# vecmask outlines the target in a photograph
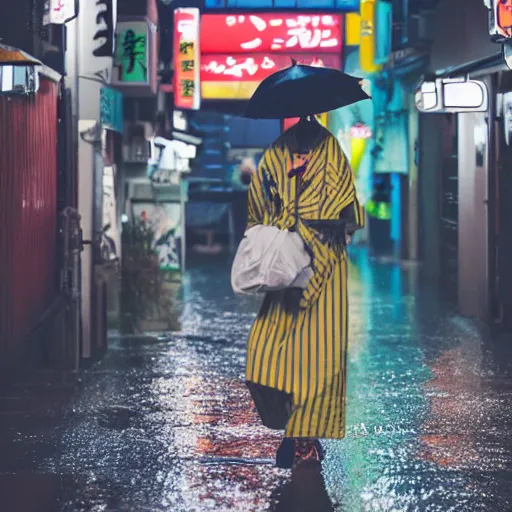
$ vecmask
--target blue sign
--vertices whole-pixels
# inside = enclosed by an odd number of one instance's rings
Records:
[[[206,9],[237,9],[258,10],[269,9],[267,10],[277,9],[281,10],[283,9],[302,10],[306,11],[323,9],[325,10],[345,12],[359,12],[360,0],[205,0],[205,5]]]
[[[123,134],[123,96],[121,92],[115,89],[108,87],[102,87],[100,91],[100,123],[104,128],[118,132]]]
[[[379,1],[376,3],[375,18],[376,31],[375,42],[375,55],[374,60],[375,64],[387,64],[389,60],[392,49],[392,4],[384,1]]]

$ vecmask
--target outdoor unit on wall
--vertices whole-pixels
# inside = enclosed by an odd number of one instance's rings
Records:
[[[135,164],[136,163],[145,164],[150,156],[150,148],[148,140],[153,134],[153,129],[151,123],[145,122],[126,122],[124,131],[125,135],[123,139],[123,160],[127,163]]]
[[[484,112],[488,110],[489,102],[487,86],[484,82],[475,80],[467,80],[463,78],[439,78],[429,81],[423,81],[415,92],[415,101],[416,107],[420,112],[427,113],[452,113],[475,112]]]

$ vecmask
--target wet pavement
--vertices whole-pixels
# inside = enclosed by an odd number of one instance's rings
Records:
[[[234,298],[229,288],[229,268],[220,264],[189,270],[180,298],[181,322],[177,332],[134,337],[113,337],[107,357],[84,372],[78,384],[54,382],[21,385],[4,391],[0,397],[0,512],[127,512],[288,511],[292,512],[467,511],[512,511],[512,357],[507,342],[486,341],[472,323],[457,316],[428,289],[417,284],[416,268],[370,259],[363,249],[352,249],[350,269],[350,318],[347,439],[325,442],[327,456],[322,469],[312,464],[292,472],[273,468],[273,455],[280,441],[279,435],[260,426],[244,382],[245,341],[258,306],[255,300]]]

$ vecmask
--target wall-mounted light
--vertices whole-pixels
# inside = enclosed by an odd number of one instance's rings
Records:
[[[19,49],[5,45],[0,44],[0,94],[19,94],[26,95],[36,93],[39,89],[39,75],[38,68],[42,63]]]

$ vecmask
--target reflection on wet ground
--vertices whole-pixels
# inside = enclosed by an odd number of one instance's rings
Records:
[[[289,472],[272,467],[280,434],[261,428],[243,381],[245,348],[248,331],[258,306],[257,301],[234,299],[229,287],[228,266],[192,269],[183,285],[181,326],[175,333],[113,339],[106,358],[85,372],[77,385],[53,382],[18,385],[0,395],[0,511],[5,512],[88,512],[105,511],[138,512],[275,511],[305,512],[452,511],[512,511],[512,359],[504,343],[485,342],[471,323],[454,315],[424,289],[417,291],[415,269],[369,259],[364,250],[352,250],[350,270],[350,332],[348,410],[348,432],[346,440],[325,442],[327,456],[322,469],[312,463]]]

